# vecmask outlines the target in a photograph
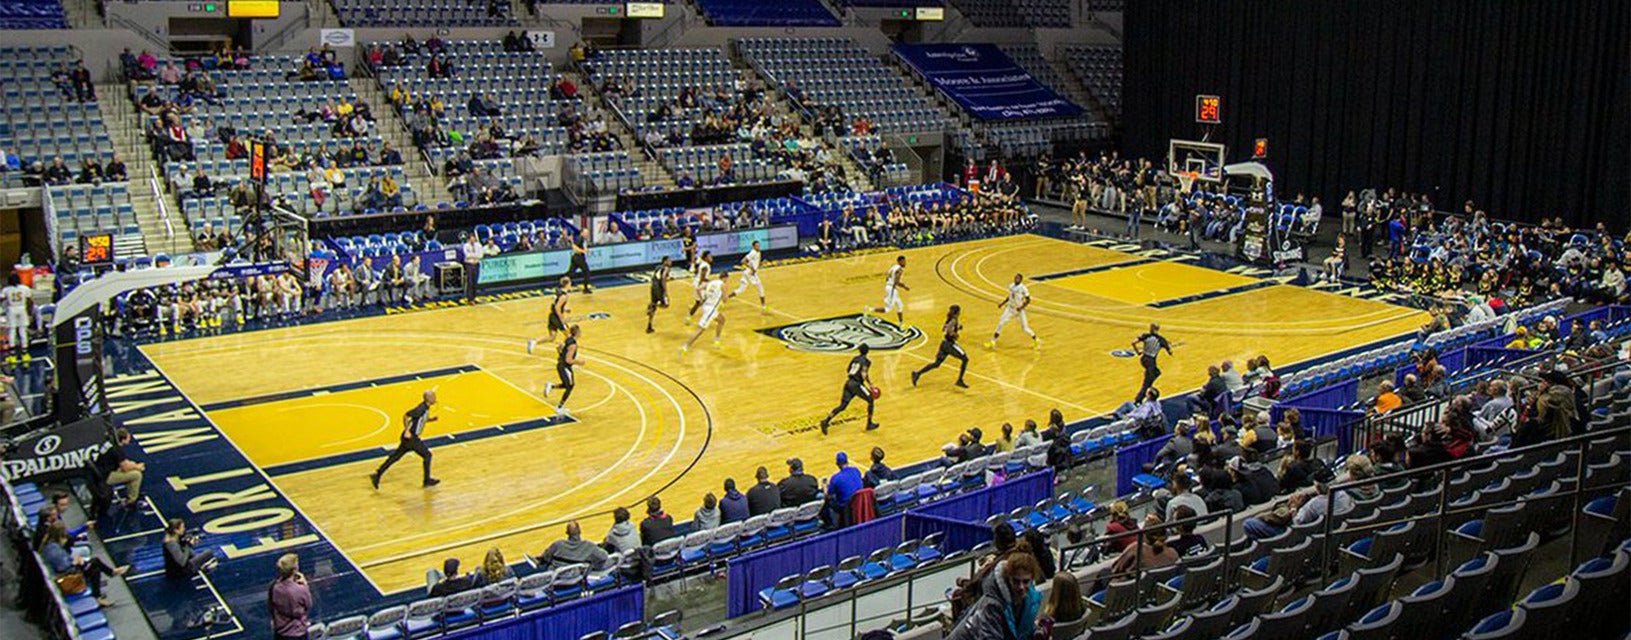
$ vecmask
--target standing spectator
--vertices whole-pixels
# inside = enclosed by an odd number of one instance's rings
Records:
[[[285,553],[276,562],[278,576],[268,589],[268,603],[274,640],[305,640],[308,636],[308,614],[313,601],[306,577],[300,572],[298,556],[293,553]]]
[[[465,242],[462,247],[463,258],[465,269],[465,298],[467,303],[473,303],[477,285],[480,264],[485,251],[475,233],[468,233]]]
[[[762,466],[757,468],[755,475],[756,483],[746,494],[750,516],[756,516],[769,513],[781,507],[781,498],[779,488],[769,481],[768,470]]]

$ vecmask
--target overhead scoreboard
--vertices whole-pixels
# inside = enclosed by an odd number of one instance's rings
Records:
[[[665,17],[665,4],[661,2],[631,2],[625,4],[624,10],[624,14],[626,18],[652,18],[659,19]]]
[[[227,15],[231,18],[278,18],[280,14],[280,2],[276,0],[227,0]]]

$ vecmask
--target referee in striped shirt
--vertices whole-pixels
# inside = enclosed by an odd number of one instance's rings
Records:
[[[382,476],[392,465],[409,452],[415,453],[422,459],[423,469],[423,486],[428,488],[439,484],[441,480],[431,477],[432,453],[422,440],[422,432],[427,422],[436,421],[437,417],[428,415],[429,410],[436,402],[435,390],[425,390],[422,401],[403,415],[403,425],[399,445],[369,478],[373,486],[377,491]]]

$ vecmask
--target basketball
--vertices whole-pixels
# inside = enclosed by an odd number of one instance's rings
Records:
[[[870,386],[870,395],[874,400],[878,399],[881,395],[881,389],[876,386]]]

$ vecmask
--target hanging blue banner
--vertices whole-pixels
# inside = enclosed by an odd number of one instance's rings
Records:
[[[982,119],[999,119],[1068,117],[1080,115],[1083,109],[1045,86],[994,45],[945,43],[917,44],[898,43],[892,46],[897,55],[931,83],[971,114]]]

